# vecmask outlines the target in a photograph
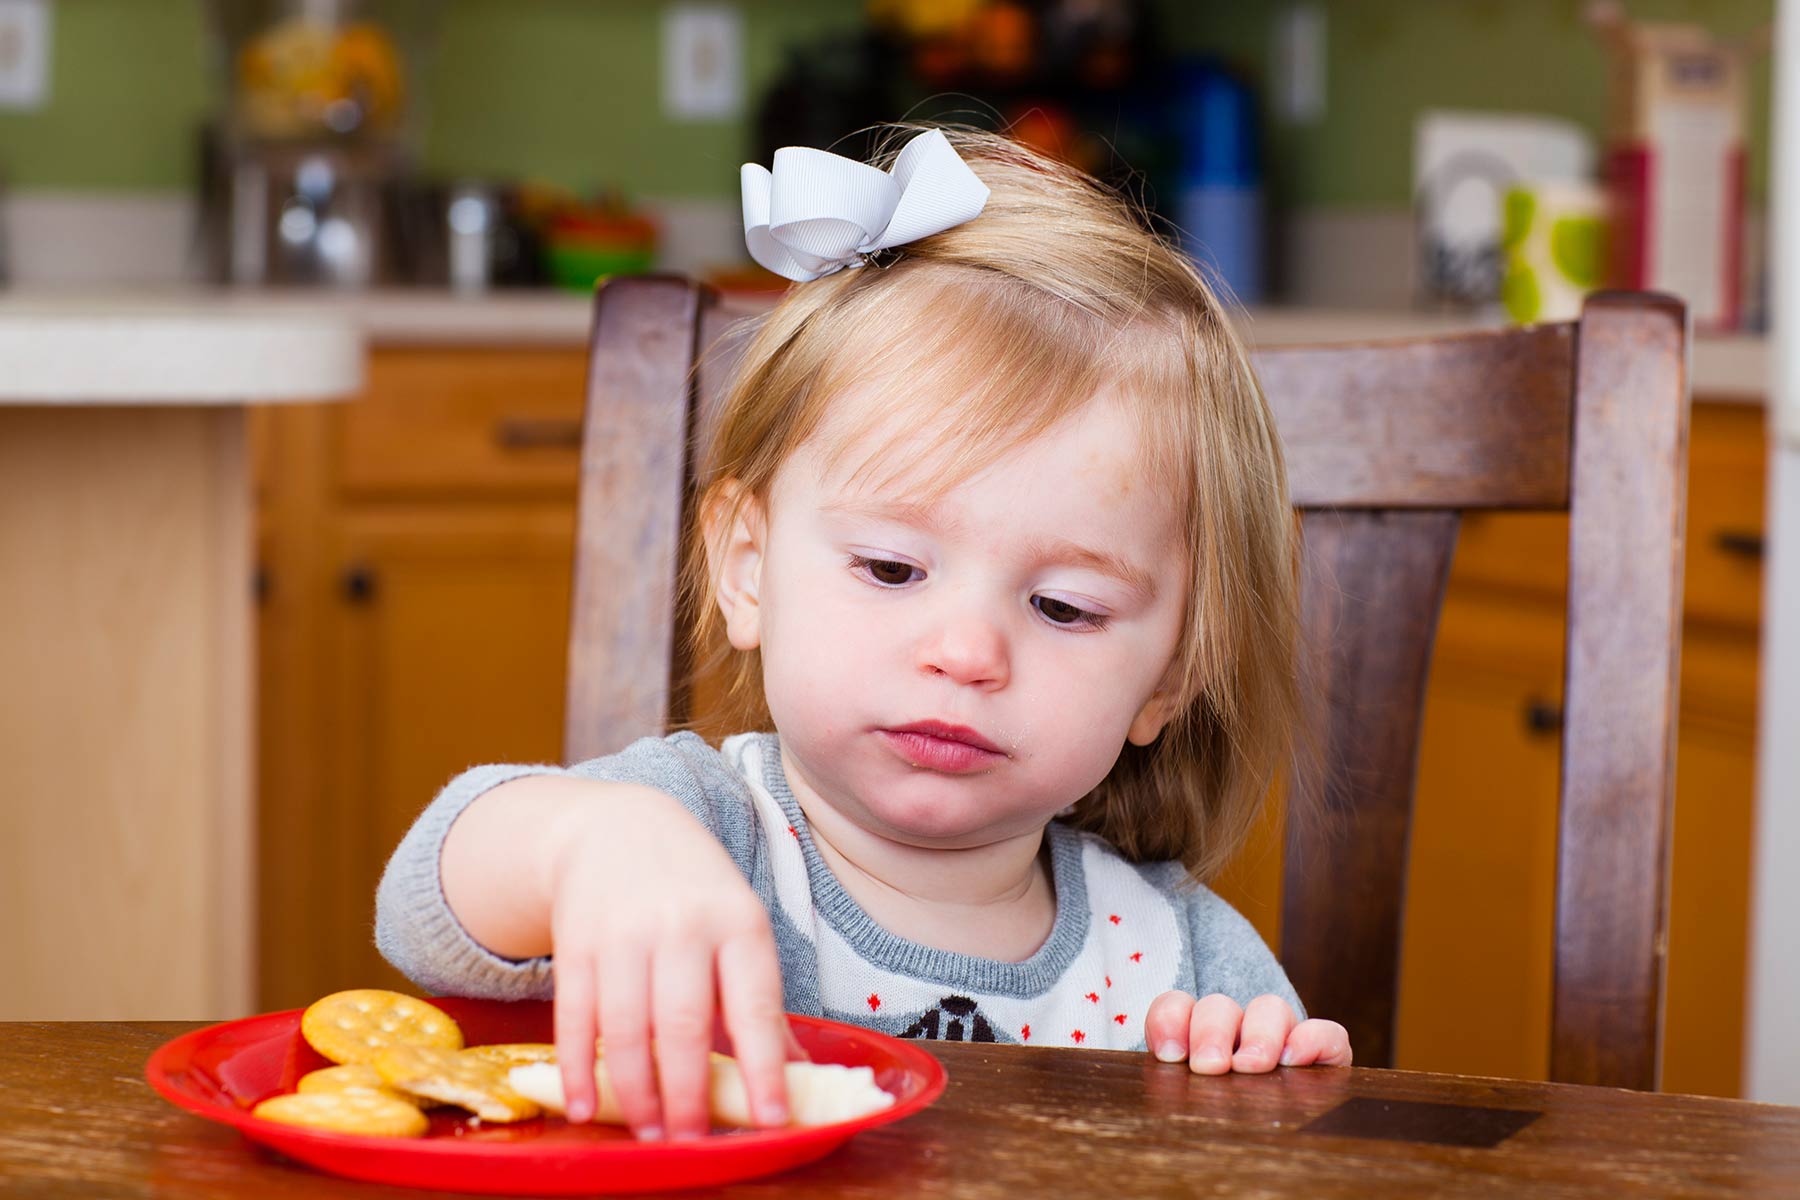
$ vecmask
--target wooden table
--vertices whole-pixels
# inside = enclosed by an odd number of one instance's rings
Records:
[[[1800,1110],[1725,1100],[1376,1070],[1291,1069],[1264,1076],[1199,1077],[1134,1053],[926,1042],[951,1072],[949,1088],[938,1104],[911,1118],[862,1135],[816,1165],[732,1189],[730,1195],[852,1197],[944,1196],[1039,1200],[1063,1196],[1506,1196],[1557,1197],[1800,1196]],[[280,1160],[224,1128],[167,1105],[142,1079],[143,1064],[154,1048],[195,1023],[0,1023],[0,1195],[26,1197],[422,1197],[429,1194],[344,1181]]]

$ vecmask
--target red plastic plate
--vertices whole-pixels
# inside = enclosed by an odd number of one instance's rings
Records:
[[[789,1016],[797,1039],[814,1061],[872,1067],[877,1083],[897,1098],[893,1107],[858,1120],[813,1128],[717,1132],[698,1141],[642,1143],[619,1127],[569,1124],[553,1116],[513,1125],[470,1125],[461,1110],[437,1110],[425,1138],[382,1138],[308,1129],[257,1119],[249,1109],[269,1096],[294,1090],[300,1075],[330,1064],[307,1045],[299,1032],[301,1009],[217,1024],[179,1037],[156,1050],[146,1066],[147,1081],[166,1099],[203,1117],[236,1127],[249,1139],[326,1172],[367,1181],[476,1193],[560,1195],[659,1190],[713,1185],[777,1172],[818,1159],[860,1131],[907,1117],[935,1101],[947,1085],[945,1071],[937,1059],[916,1046],[870,1030],[813,1018]],[[462,1027],[468,1044],[553,1040],[550,1003],[435,999]]]

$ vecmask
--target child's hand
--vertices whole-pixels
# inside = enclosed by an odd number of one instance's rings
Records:
[[[1244,1009],[1224,994],[1214,994],[1197,1001],[1185,992],[1170,991],[1155,999],[1145,1019],[1146,1043],[1158,1059],[1167,1062],[1189,1061],[1192,1072],[1211,1075],[1230,1072],[1263,1073],[1279,1065],[1350,1066],[1353,1057],[1346,1029],[1338,1023],[1319,1019],[1301,1020],[1287,1003],[1275,995],[1258,996]]]
[[[563,829],[564,842],[548,869],[555,976],[555,1037],[570,1121],[586,1121],[596,1109],[593,1063],[596,1032],[603,1038],[605,1062],[623,1114],[639,1137],[697,1137],[709,1131],[710,1054],[716,1017],[720,1015],[743,1073],[753,1114],[763,1126],[781,1125],[788,1119],[784,1067],[793,1045],[784,1012],[778,955],[766,911],[719,843],[670,796],[635,787],[632,794],[587,807]]]

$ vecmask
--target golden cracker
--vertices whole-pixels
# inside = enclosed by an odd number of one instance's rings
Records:
[[[388,1046],[410,1044],[457,1050],[463,1045],[462,1031],[446,1013],[421,999],[382,989],[355,989],[327,995],[308,1008],[302,1016],[301,1028],[304,1039],[323,1056],[339,1064],[367,1063]]]
[[[254,1116],[279,1123],[346,1133],[388,1137],[419,1137],[426,1132],[429,1122],[418,1108],[406,1102],[376,1093],[364,1091],[286,1093],[263,1101],[252,1110]]]
[[[313,1071],[299,1078],[297,1089],[302,1094],[360,1091],[382,1094],[422,1108],[434,1106],[437,1102],[411,1094],[385,1084],[376,1070],[368,1063],[340,1065]]]
[[[382,1050],[372,1063],[384,1082],[415,1094],[467,1108],[485,1121],[508,1123],[530,1119],[541,1114],[539,1106],[519,1095],[507,1082],[504,1067],[451,1050],[415,1045],[394,1045]]]
[[[466,1056],[505,1068],[539,1062],[555,1062],[555,1046],[545,1043],[495,1043],[465,1048],[462,1053]]]

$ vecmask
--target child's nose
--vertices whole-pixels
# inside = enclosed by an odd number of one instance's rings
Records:
[[[919,665],[927,674],[942,675],[961,685],[995,688],[1005,685],[1009,675],[1009,653],[1005,634],[996,621],[964,609],[948,614],[921,643],[919,649]]]

